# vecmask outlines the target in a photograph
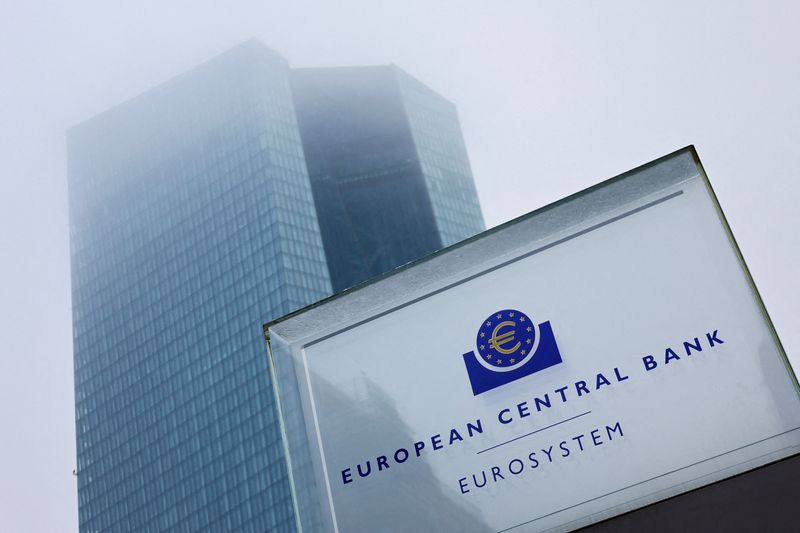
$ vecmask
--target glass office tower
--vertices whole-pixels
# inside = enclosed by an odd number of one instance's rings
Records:
[[[290,92],[287,62],[258,43],[251,42],[75,128],[69,133],[69,171],[80,526],[83,531],[261,531],[292,528],[293,516],[261,328],[264,322],[331,294],[331,289]]]
[[[453,106],[394,68],[398,88],[410,93],[383,110],[377,105],[363,123],[365,128],[396,128],[404,119],[415,136],[413,146],[406,137],[395,148],[419,173],[396,174],[395,188],[415,184],[401,197],[390,188],[365,188],[356,198],[388,211],[419,203],[419,221],[409,228],[399,226],[396,238],[382,226],[372,241],[358,236],[362,260],[353,259],[351,248],[324,245],[317,215],[355,198],[345,189],[334,201],[315,203],[306,155],[317,150],[298,124],[298,101],[292,94],[292,72],[284,58],[252,40],[136,98],[71,129],[68,135],[70,212],[79,513],[81,531],[282,531],[294,529],[292,502],[261,327],[264,323],[331,294],[334,274],[352,284],[428,252],[483,228],[462,144],[458,176],[437,138],[459,136]],[[353,144],[350,163],[342,153],[339,164],[363,165],[371,173],[396,172],[386,147]],[[464,221],[458,196],[444,182],[467,178],[471,219]],[[354,219],[343,231],[349,232],[370,219]],[[414,111],[393,115],[400,101]],[[317,96],[341,90],[321,84]]]
[[[333,289],[339,291],[484,230],[482,218],[455,107],[448,101],[394,65],[389,66],[294,69],[291,76],[295,104]]]

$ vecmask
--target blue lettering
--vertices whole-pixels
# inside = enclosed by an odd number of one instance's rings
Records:
[[[343,484],[351,483],[353,481],[352,478],[351,470],[352,469],[348,468],[343,470],[341,472]]]
[[[527,402],[523,402],[519,404],[518,403],[517,407],[520,417],[521,419],[530,415],[528,408]]]
[[[462,441],[463,439],[457,431],[456,429],[452,429],[450,433],[449,445],[450,444],[451,445],[456,441]]]
[[[716,344],[724,344],[724,341],[718,338],[717,336],[718,330],[714,330],[713,333],[707,333],[706,336],[709,343],[709,347],[713,347]]]
[[[568,386],[566,386],[559,389],[556,389],[555,392],[559,393],[561,397],[562,401],[562,402],[566,402],[567,400],[565,393],[565,392],[568,388]]]
[[[615,367],[614,370],[615,375],[618,382],[622,382],[623,381],[629,379],[629,376],[622,376],[618,368]]]
[[[423,441],[419,441],[414,443],[415,452],[417,457],[419,457],[422,449],[426,446],[425,445]]]
[[[591,393],[590,392],[585,381],[579,381],[575,383],[576,390],[579,397],[582,396],[582,391],[586,393],[587,394]]]
[[[568,457],[570,454],[570,452],[567,446],[566,447],[567,442],[566,441],[562,441],[559,446],[559,447],[562,451],[562,457]]]
[[[467,428],[469,436],[469,437],[473,437],[475,433],[482,433],[483,431],[482,424],[480,419],[476,419],[476,424],[474,425],[470,423],[467,423]]]
[[[460,478],[459,480],[459,484],[461,491],[462,494],[465,494],[471,491],[465,487],[467,487],[466,482],[466,478]]]
[[[524,465],[522,461],[518,459],[514,459],[509,463],[508,468],[510,472],[514,475],[518,475],[519,474],[524,470]],[[515,472],[511,466],[516,463],[519,463],[519,470]]]
[[[687,356],[690,356],[693,349],[698,352],[702,352],[702,348],[699,340],[696,336],[693,343],[687,341],[683,343],[684,349]]]
[[[606,429],[609,440],[613,440],[612,438],[612,434],[617,432],[618,431],[619,432],[619,436],[624,436],[619,422],[615,422],[617,423],[612,427],[606,426]]]
[[[667,348],[665,351],[665,365],[669,363],[672,360],[680,360],[680,358],[671,348]]]
[[[602,442],[600,438],[599,430],[596,429],[591,431],[590,435],[595,446],[598,446],[602,444]]]
[[[596,390],[601,389],[599,388],[603,385],[610,385],[611,383],[602,373],[598,373],[597,375],[596,382]]]
[[[528,458],[531,463],[531,468],[534,469],[538,467],[539,466],[539,462],[535,457],[535,452],[531,452],[528,457]]]
[[[379,456],[377,459],[378,471],[382,471],[384,468],[388,469],[389,467],[386,456]]]
[[[578,444],[581,451],[585,450],[584,449],[582,445],[581,438],[585,436],[582,434],[578,436],[572,438],[572,440],[575,440]]]
[[[482,488],[488,483],[485,471],[481,472],[483,479],[483,483],[478,483],[477,479],[474,474],[472,475],[474,484],[477,488]]]
[[[657,363],[655,361],[653,355],[649,355],[642,358],[645,368],[648,372],[657,367]]]
[[[510,409],[502,409],[498,415],[498,419],[502,424],[506,424],[511,423],[513,419],[509,417],[508,419],[504,419],[503,416],[504,413],[510,413]]]
[[[441,443],[441,436],[442,435],[438,434],[431,437],[432,447],[434,450],[438,450],[443,448],[443,447]]]
[[[357,470],[360,477],[367,477],[371,472],[371,465],[369,459],[366,463],[366,472],[362,472],[361,463],[357,464]]]
[[[546,454],[549,461],[550,462],[552,462],[552,458],[551,453],[552,455],[553,446],[551,446],[547,449],[542,448],[541,451]]]
[[[544,394],[544,400],[537,397],[534,398],[535,406],[537,412],[540,412],[542,408],[542,405],[548,408],[552,407],[551,406],[551,402],[548,394]]]
[[[394,459],[397,463],[401,463],[405,462],[408,458],[409,454],[408,450],[402,448],[397,450],[394,454]],[[398,457],[401,456],[401,451],[402,453],[402,460]]]
[[[500,468],[496,466],[492,466],[491,470],[493,477],[493,481],[496,482],[498,477],[501,479],[505,479],[501,473],[500,475]]]

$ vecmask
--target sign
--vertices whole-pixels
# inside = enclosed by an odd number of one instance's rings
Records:
[[[265,327],[281,413],[297,518],[305,531],[533,531],[576,528],[704,485],[797,452],[800,445],[800,398],[796,381],[693,149],[688,148],[501,226],[370,283]]]

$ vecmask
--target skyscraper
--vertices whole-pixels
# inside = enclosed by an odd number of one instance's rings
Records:
[[[397,67],[392,66],[295,69],[291,74],[293,93],[324,246],[334,290],[338,291],[482,231],[483,222],[455,108],[451,103]]]
[[[402,103],[413,138],[382,147],[354,141],[343,152],[327,137],[315,133],[350,115],[346,108],[332,109],[328,123],[311,104],[347,91],[332,81],[299,86],[312,70],[294,75],[284,59],[254,40],[70,130],[68,137],[79,515],[82,531],[159,530],[198,531],[256,531],[292,529],[294,520],[283,451],[260,325],[359,281],[483,229],[454,110],[445,100],[393,67],[346,69],[357,78],[386,70],[408,87],[402,99],[382,98],[376,85],[362,90],[377,95],[371,116],[359,118],[366,129],[397,128],[404,118],[396,106]],[[394,188],[412,191],[401,197],[382,185],[358,190],[340,186],[337,197],[325,197],[308,173],[325,178],[317,153],[330,153],[340,166],[354,165],[367,183],[375,173],[391,173]],[[373,225],[371,216],[397,212],[397,203],[420,203],[416,222],[400,209],[397,240],[387,225]],[[429,144],[441,134],[462,148],[449,151],[452,162]],[[388,154],[401,151],[410,171],[399,172]],[[353,211],[352,202],[369,201],[372,211]],[[344,245],[325,237],[325,231],[343,233]],[[336,216],[342,212],[352,215],[345,227]],[[322,237],[317,212],[324,221]],[[329,175],[343,182],[342,173]]]

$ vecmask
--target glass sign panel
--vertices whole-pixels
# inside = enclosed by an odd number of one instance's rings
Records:
[[[574,529],[718,480],[797,452],[800,441],[800,397],[795,379],[693,148],[687,148],[565,199],[265,327],[279,403],[299,525],[310,531],[530,531]]]

